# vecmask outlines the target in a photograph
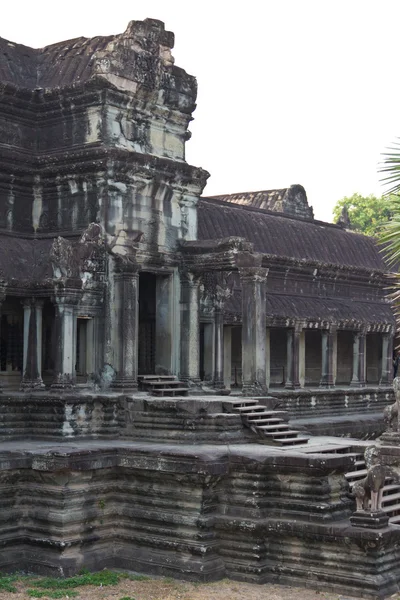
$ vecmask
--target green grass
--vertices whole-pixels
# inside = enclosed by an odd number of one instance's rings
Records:
[[[125,596],[119,599],[120,600],[137,600],[134,598],[129,596]]]
[[[64,590],[43,590],[29,589],[25,591],[29,597],[34,598],[43,598],[58,599],[65,598],[67,594],[69,598],[78,596],[78,592],[69,590],[68,591]]]
[[[15,593],[18,589],[12,584],[15,582],[19,579],[19,576],[15,575],[6,575],[0,574],[0,591],[6,591],[11,593]]]
[[[42,577],[38,577],[14,574],[14,575],[0,574],[0,592],[7,592],[14,593],[18,591],[14,584],[18,581],[23,581],[32,585],[32,588],[26,590],[27,596],[31,598],[40,598],[61,599],[67,596],[71,598],[78,596],[79,592],[73,590],[76,588],[89,585],[99,587],[117,585],[121,580],[126,579],[133,581],[149,581],[150,577],[138,574],[131,574],[123,572],[116,572],[108,570],[92,573],[87,569],[83,567],[77,575],[68,578]],[[127,596],[119,600],[136,600]]]
[[[50,577],[39,579],[35,582],[35,587],[49,590],[50,589],[68,590],[74,588],[88,585],[101,586],[116,585],[123,578],[121,574],[108,570],[104,570],[102,571],[93,573],[85,572],[79,575],[63,579]]]

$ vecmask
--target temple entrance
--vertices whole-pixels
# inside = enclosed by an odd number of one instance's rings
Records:
[[[337,331],[337,370],[336,385],[349,385],[352,379],[353,369],[353,355],[354,333],[351,331]]]
[[[140,375],[155,374],[156,338],[156,275],[144,272],[139,274],[139,322],[138,345],[138,372]]]
[[[322,374],[322,345],[321,330],[305,330],[305,385],[312,386],[319,386]]]
[[[381,376],[382,368],[382,334],[378,333],[370,333],[366,335],[366,384],[378,384]]]
[[[23,365],[23,309],[21,304],[10,299],[6,299],[2,306],[1,325],[0,360],[2,378],[8,387],[19,387],[22,375]]]
[[[287,352],[287,330],[283,328],[270,328],[270,386],[275,387],[280,386],[284,386],[286,378]]]

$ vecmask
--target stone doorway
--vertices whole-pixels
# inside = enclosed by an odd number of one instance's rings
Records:
[[[172,374],[173,345],[172,340],[172,330],[173,322],[172,307],[173,303],[172,292],[172,274],[156,274],[144,272],[139,274],[139,320],[138,343],[138,374],[143,375],[149,374],[168,375]]]
[[[156,334],[156,276],[151,273],[144,272],[139,274],[139,322],[138,345],[138,373],[142,375],[151,374],[155,374]]]
[[[1,325],[0,360],[2,379],[8,387],[15,388],[19,388],[22,376],[23,362],[23,311],[22,304],[6,298],[2,306]]]

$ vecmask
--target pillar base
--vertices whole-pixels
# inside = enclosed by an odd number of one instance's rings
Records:
[[[31,380],[23,380],[21,383],[20,387],[20,391],[26,392],[31,391],[38,391],[42,390],[46,387],[41,378],[37,378],[39,379]]]
[[[252,396],[265,396],[268,394],[268,390],[267,386],[258,383],[258,382],[254,382],[256,383],[248,384],[244,383],[242,386],[242,396],[247,396],[245,397]]]
[[[350,518],[350,522],[353,527],[359,527],[373,529],[380,529],[388,526],[389,516],[385,513],[381,511],[374,512],[368,511],[356,511]]]
[[[58,375],[49,388],[53,391],[69,391],[75,387],[75,379],[73,375],[65,374],[61,375]]]
[[[394,432],[385,432],[380,436],[379,441],[381,445],[396,446],[400,446],[400,433],[396,431],[392,431]]]
[[[359,381],[355,382],[350,382],[350,387],[360,388],[365,387],[366,384],[362,382],[358,382]]]
[[[335,388],[335,384],[321,381],[319,385],[320,388],[328,389],[332,389]]]
[[[132,379],[121,379],[117,378],[112,382],[110,387],[113,388],[125,390],[131,390],[136,391],[138,388],[138,384],[136,380]]]
[[[225,384],[223,380],[217,380],[212,383],[212,387],[216,390],[226,389],[224,388],[226,388]]]

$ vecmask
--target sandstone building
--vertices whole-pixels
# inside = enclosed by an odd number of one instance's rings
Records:
[[[100,372],[106,363],[114,369],[114,388],[136,388],[138,374],[171,373],[193,386],[201,379],[217,387],[243,384],[244,393],[264,393],[269,386],[294,387],[379,384],[390,383],[394,318],[384,298],[386,267],[372,239],[314,220],[303,187],[296,185],[284,190],[201,198],[209,173],[185,163],[185,144],[196,98],[196,80],[174,64],[171,51],[175,37],[158,21],[150,20],[130,23],[124,34],[90,39],[80,38],[36,50],[1,39],[0,93],[1,380],[5,388],[38,389],[45,383],[61,390]]]
[[[90,39],[78,38],[36,50],[0,38],[0,481],[0,568],[66,575],[88,568],[116,567],[201,580],[229,577],[262,583],[272,581],[378,598],[399,589],[400,488],[391,483],[378,503],[387,513],[348,521],[356,507],[348,483],[357,481],[360,495],[367,493],[358,481],[366,472],[363,454],[368,441],[332,437],[335,433],[369,438],[382,432],[384,407],[391,400],[394,317],[384,296],[389,274],[373,239],[315,220],[303,186],[214,197],[202,196],[209,173],[185,162],[185,147],[196,100],[196,80],[173,63],[174,37],[159,20],[132,21],[123,34]],[[136,388],[153,376],[153,396]],[[389,412],[393,428],[398,414],[393,406]],[[397,430],[390,439],[397,454]],[[227,399],[225,387],[236,393]]]

